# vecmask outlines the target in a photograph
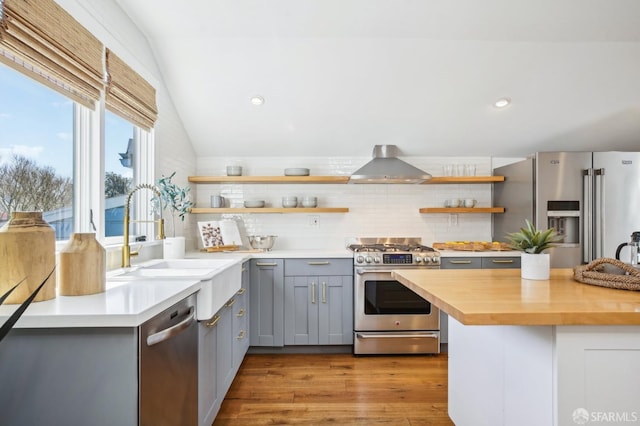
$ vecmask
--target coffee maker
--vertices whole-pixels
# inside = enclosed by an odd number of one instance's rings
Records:
[[[619,245],[616,250],[615,257],[616,259],[625,261],[625,262],[635,266],[636,265],[640,264],[640,249],[639,251],[640,243],[640,231],[636,231],[631,234],[631,241]],[[624,260],[619,258],[622,250],[626,245],[630,248],[628,257],[626,257],[629,261]]]

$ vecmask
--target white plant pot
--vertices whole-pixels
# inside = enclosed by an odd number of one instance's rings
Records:
[[[521,278],[532,280],[548,280],[550,273],[550,255],[547,253],[535,254],[523,253],[521,255]]]
[[[185,254],[185,237],[181,236],[179,237],[175,237],[165,238],[163,241],[163,259],[180,259],[184,258]]]

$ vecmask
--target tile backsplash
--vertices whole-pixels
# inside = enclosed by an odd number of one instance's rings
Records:
[[[473,198],[477,200],[477,207],[489,207],[491,203],[492,184],[425,184],[421,185],[399,184],[191,184],[196,207],[210,207],[211,196],[220,194],[226,198],[228,207],[242,207],[244,200],[260,199],[266,201],[268,207],[281,207],[282,196],[294,195],[299,198],[306,195],[318,197],[318,207],[348,207],[348,213],[288,214],[199,214],[191,220],[192,232],[198,236],[197,221],[228,219],[235,219],[244,235],[259,234],[278,235],[274,249],[341,249],[349,237],[377,236],[390,237],[421,237],[425,245],[438,241],[463,240],[491,240],[491,214],[421,214],[418,210],[422,207],[443,207],[447,198]],[[225,176],[227,164],[243,166],[243,175],[266,176],[283,176],[285,167],[309,167],[311,175],[348,176],[371,159],[363,157],[320,157],[234,158],[206,157],[197,159],[197,176]],[[491,176],[491,157],[401,157],[405,161],[436,176],[442,176],[446,165],[474,164],[478,176]],[[197,237],[198,246],[203,247]]]

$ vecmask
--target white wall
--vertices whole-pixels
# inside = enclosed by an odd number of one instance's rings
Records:
[[[437,241],[464,240],[488,241],[491,237],[491,214],[457,214],[457,225],[450,224],[449,214],[420,214],[418,209],[422,207],[443,207],[446,198],[474,198],[478,200],[478,207],[490,207],[492,184],[453,185],[437,184],[432,185],[362,184],[198,184],[191,186],[197,195],[196,200],[197,207],[210,207],[210,195],[220,194],[229,199],[232,207],[241,207],[244,199],[264,199],[271,207],[280,207],[282,195],[314,195],[318,197],[320,207],[347,207],[351,210],[347,213],[319,214],[321,224],[316,228],[309,226],[309,214],[261,214],[223,215],[201,214],[194,218],[192,222],[225,218],[235,218],[244,226],[247,234],[267,234],[278,235],[275,249],[299,249],[312,248],[335,249],[344,247],[346,239],[350,237],[377,236],[422,237],[424,243],[430,244]],[[282,176],[285,167],[310,167],[312,175],[349,175],[371,159],[363,157],[354,158],[318,157],[296,158],[289,157],[255,158],[232,158],[206,157],[197,159],[197,174],[201,176],[216,176],[225,175],[225,166],[231,164],[243,165],[243,175]],[[491,157],[414,157],[402,158],[435,176],[443,176],[443,164],[454,163],[476,163],[477,175],[491,175]],[[198,233],[194,223],[193,232]]]

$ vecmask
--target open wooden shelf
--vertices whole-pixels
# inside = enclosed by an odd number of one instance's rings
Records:
[[[194,183],[253,183],[288,184],[296,183],[331,184],[343,184],[349,182],[349,176],[189,176],[188,181]]]
[[[189,210],[193,214],[218,214],[235,213],[239,214],[250,213],[262,213],[260,214],[269,213],[346,213],[350,209],[341,207],[329,208],[323,208],[319,207],[313,208],[244,208],[193,208]]]
[[[188,182],[205,184],[210,183],[240,183],[293,184],[297,183],[320,184],[345,184],[349,182],[349,176],[189,176]],[[482,184],[500,182],[504,181],[504,176],[472,176],[450,177],[434,177],[430,180],[423,183],[426,184]]]
[[[453,176],[446,176],[438,177],[435,176],[422,184],[478,184],[489,183],[502,182],[505,180],[504,176],[459,176],[461,177]]]
[[[421,213],[446,213],[450,214],[459,213],[504,213],[505,209],[504,207],[481,207],[467,208],[463,207],[455,208],[439,208],[420,208],[419,211]]]

